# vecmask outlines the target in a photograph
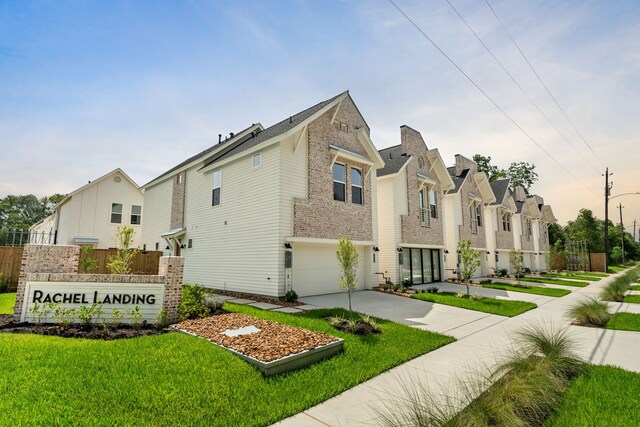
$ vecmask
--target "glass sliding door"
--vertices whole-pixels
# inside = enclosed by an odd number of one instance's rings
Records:
[[[418,249],[414,249],[410,249],[411,255],[411,279],[414,284],[418,284],[423,283],[422,272],[422,264],[421,251]]]
[[[432,274],[432,266],[431,249],[421,249],[422,255],[423,277],[423,283],[430,283],[433,281]],[[419,249],[415,250],[418,251]]]

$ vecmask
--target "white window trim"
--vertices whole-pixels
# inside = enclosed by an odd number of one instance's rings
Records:
[[[217,206],[220,206],[222,201],[221,198],[222,175],[222,169],[218,169],[213,171],[212,176],[212,188],[211,197],[213,197],[213,190],[218,189],[220,189],[220,192],[219,203],[216,205],[213,204],[213,198],[211,201],[211,207],[214,208]],[[215,185],[215,175],[218,171],[219,173],[220,179],[219,185],[217,188]]]
[[[334,162],[332,165],[332,184],[336,182],[340,183],[344,185],[344,201],[338,200],[334,198],[333,199],[334,203],[335,202],[347,203],[347,188],[346,184],[347,178],[347,165],[339,162]],[[344,181],[340,181],[335,178],[333,171],[333,166],[335,165],[340,165],[344,167]],[[332,193],[333,191],[333,184],[332,186]]]
[[[129,225],[137,227],[139,227],[142,225],[143,209],[143,205],[139,205],[131,203],[130,206],[130,213],[128,217],[129,219]],[[139,206],[140,208],[140,215],[139,213],[140,219],[140,223],[138,224],[132,224],[131,222],[131,218],[133,214],[133,206]]]
[[[360,188],[361,199],[361,203],[353,203],[353,189],[351,192],[351,196],[352,196],[351,200],[351,204],[364,205],[364,177],[363,170],[357,167],[351,166],[350,165],[349,170],[350,174],[352,170],[357,170],[360,174],[361,185],[357,185],[353,183],[353,179],[351,179],[351,184],[350,182],[351,187],[355,187]],[[346,172],[345,174],[345,179],[346,177]],[[345,189],[346,187],[346,182],[345,184]]]
[[[124,224],[123,220],[125,219],[124,203],[118,202],[110,202],[109,207],[110,205],[109,215],[108,219],[110,225],[116,225],[120,226]],[[111,220],[113,213],[113,205],[116,204],[120,204],[122,207],[121,217],[121,221],[119,223],[115,223],[111,221]]]

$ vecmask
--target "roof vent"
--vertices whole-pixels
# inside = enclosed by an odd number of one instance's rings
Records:
[[[393,159],[392,154],[393,153],[389,152],[389,159]]]
[[[229,135],[231,139],[232,138],[234,137],[234,133],[232,132],[231,131]]]
[[[409,155],[408,153],[403,153],[400,155],[405,157]]]
[[[222,134],[217,135],[219,136],[218,144],[219,143],[223,142],[222,141]]]
[[[292,116],[290,116],[289,121],[289,123],[292,123]]]

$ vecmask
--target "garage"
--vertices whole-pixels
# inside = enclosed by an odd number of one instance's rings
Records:
[[[336,256],[337,245],[329,244],[311,244],[295,243],[293,246],[293,288],[299,297],[343,292],[338,285],[338,281],[340,276],[340,270]],[[358,250],[360,258],[357,275],[358,289],[365,289],[365,267],[366,263],[365,254],[365,248],[360,246]]]

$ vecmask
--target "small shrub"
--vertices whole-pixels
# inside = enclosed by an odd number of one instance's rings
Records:
[[[118,327],[124,318],[124,315],[121,310],[119,310],[114,308],[111,315],[110,321],[109,323],[111,327],[116,328]]]
[[[526,267],[525,267],[523,271],[524,271],[525,274],[531,274],[531,272],[532,272],[530,268]]]
[[[81,323],[86,326],[91,325],[95,319],[100,319],[103,314],[103,308],[102,304],[96,303],[89,307],[85,306],[81,306],[77,314],[77,316]]]
[[[470,295],[470,299],[476,301],[480,301],[482,298],[482,296],[477,293],[472,293],[474,294]]]
[[[298,296],[296,292],[292,289],[291,289],[287,291],[284,298],[285,298],[285,301],[290,302],[294,302],[298,300]]]
[[[76,308],[71,308],[67,309],[58,305],[54,311],[54,316],[58,324],[64,327],[68,327],[75,319]]]
[[[608,321],[611,315],[607,303],[598,300],[594,298],[589,298],[578,303],[571,308],[568,313],[573,320],[575,324],[587,326],[593,326],[600,327],[605,325]]]
[[[182,289],[182,298],[179,310],[179,316],[180,320],[199,318],[205,317],[210,314],[210,310],[205,303],[206,290],[201,285],[196,284],[192,285],[184,285]]]
[[[464,298],[468,295],[466,293],[462,292],[456,292],[455,296],[458,298]]]
[[[116,235],[115,239],[117,250],[116,255],[110,258],[107,264],[107,268],[111,274],[130,274],[133,261],[133,259],[138,252],[137,248],[131,248],[135,231],[133,227],[127,226],[121,226],[116,229]]]
[[[168,314],[165,308],[162,308],[159,312],[154,323],[154,325],[158,328],[162,329],[166,327],[170,324],[170,320],[169,319]]]
[[[37,324],[41,324],[42,322],[42,318],[41,305],[38,303],[34,303],[30,310],[29,311],[32,321]]]
[[[498,268],[498,276],[503,277],[507,276],[508,274],[508,269],[504,268],[500,268],[499,270]]]
[[[490,279],[483,279],[485,280],[481,280],[480,279],[479,284],[483,285],[484,284],[491,284],[492,282],[492,280]]]
[[[211,314],[217,310],[222,308],[224,304],[224,301],[214,296],[214,297],[209,298],[205,298],[204,301],[205,306],[209,308]]]
[[[94,272],[97,268],[97,261],[91,256],[93,249],[89,246],[81,246],[79,259],[78,270],[80,274],[90,274]]]
[[[405,293],[407,290],[407,288],[403,286],[401,286],[400,288],[399,286],[398,292],[401,293]]]
[[[405,279],[402,281],[402,285],[404,288],[408,288],[413,286],[413,283],[411,279]]]
[[[345,318],[338,316],[331,316],[333,317],[328,317],[327,320],[331,326],[336,327],[340,326],[344,321],[345,323]]]
[[[432,286],[427,288],[426,287],[426,292],[429,293],[438,293],[439,289],[437,286]]]
[[[140,306],[136,305],[134,308],[130,309],[127,310],[127,316],[130,324],[133,329],[139,329],[142,323],[142,319],[143,313],[140,309]]]

